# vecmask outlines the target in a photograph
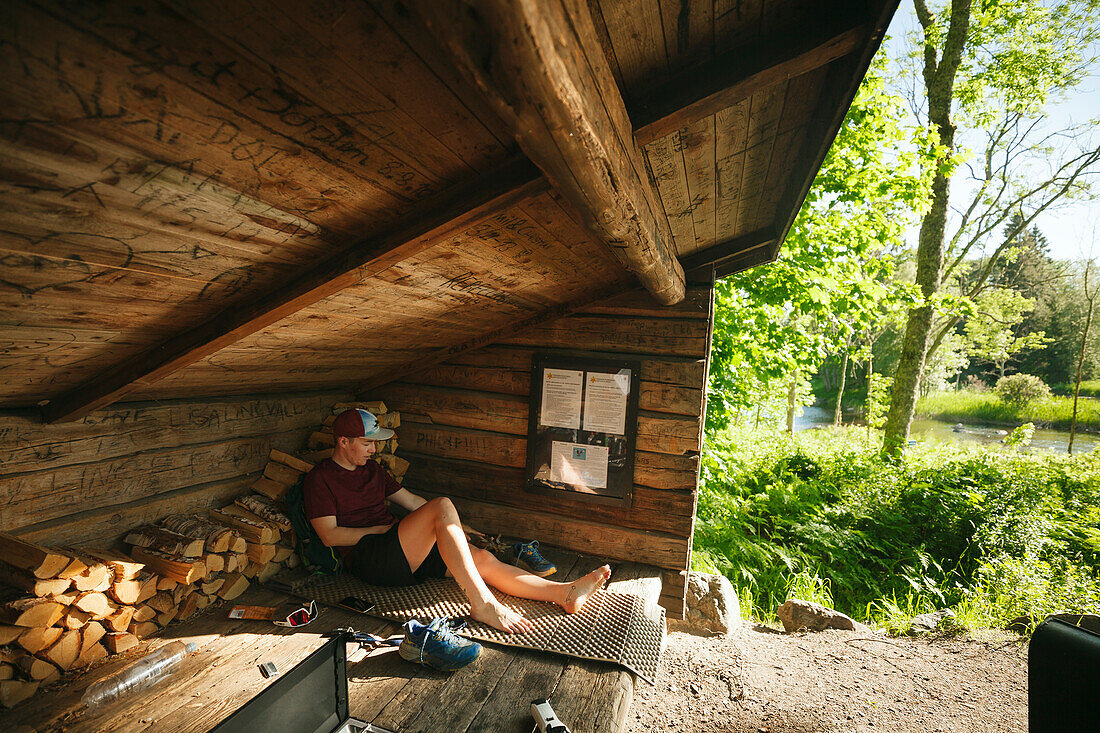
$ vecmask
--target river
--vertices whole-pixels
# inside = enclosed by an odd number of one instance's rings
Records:
[[[929,419],[915,419],[911,428],[911,439],[919,441],[930,440],[959,440],[993,444],[1001,443],[1008,431],[1004,428],[975,425],[963,425],[957,431],[955,424]],[[1066,452],[1069,436],[1069,431],[1036,429],[1028,449],[1032,452]],[[811,406],[804,408],[803,414],[795,419],[794,430],[799,431],[832,425],[833,411],[820,407]],[[1078,432],[1074,441],[1074,454],[1085,453],[1100,447],[1100,435]]]

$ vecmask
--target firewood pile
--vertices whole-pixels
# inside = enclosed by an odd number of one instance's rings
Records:
[[[294,534],[283,503],[286,492],[319,461],[331,455],[333,442],[329,428],[336,414],[358,406],[377,414],[382,427],[398,427],[401,414],[387,412],[382,402],[336,404],[324,424],[309,439],[308,461],[274,449],[262,475],[252,487],[252,493],[236,498],[232,504],[200,514],[177,514],[129,530],[122,539],[126,552],[104,549],[41,546],[0,532],[0,707],[12,707],[68,672],[84,669],[111,655],[125,652],[177,620],[185,620],[214,603],[239,597],[254,581],[267,582],[283,569],[299,566]],[[398,440],[384,441],[375,457],[400,481],[409,464],[394,454]]]

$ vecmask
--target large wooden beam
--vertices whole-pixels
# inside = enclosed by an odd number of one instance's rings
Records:
[[[685,292],[684,272],[675,257],[671,231],[664,211],[646,173],[643,159],[635,142],[627,112],[584,0],[414,0],[411,4],[429,32],[452,57],[457,68],[475,85],[512,131],[522,149],[545,174],[558,191],[574,205],[592,231],[608,245],[622,263],[661,304],[679,303]]]
[[[759,91],[787,79],[804,74],[849,54],[865,44],[872,25],[862,17],[858,22],[839,29],[812,29],[800,38],[785,33],[781,38],[768,38],[717,57],[706,65],[685,71],[656,89],[646,101],[630,105],[636,143],[642,146],[729,107]]]
[[[548,186],[536,167],[523,157],[509,162],[477,178],[421,202],[414,209],[381,232],[358,243],[328,261],[323,262],[291,282],[250,301],[229,308],[211,320],[173,337],[151,350],[84,383],[43,405],[43,418],[51,423],[78,419],[92,411],[112,403],[132,391],[147,386],[290,315],[416,254],[441,238],[505,210]]]
[[[776,233],[773,227],[766,227],[714,245],[705,249],[682,258],[681,262],[685,270],[693,270],[700,267],[711,265],[716,265],[730,258],[741,255],[746,252],[762,248],[775,242],[777,238]]]

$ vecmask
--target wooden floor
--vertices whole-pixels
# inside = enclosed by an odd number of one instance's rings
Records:
[[[325,642],[321,634],[343,625],[385,636],[400,633],[400,628],[389,622],[326,607],[312,624],[299,630],[283,629],[264,622],[227,620],[230,605],[274,605],[287,599],[283,594],[256,587],[231,603],[211,608],[191,620],[169,626],[160,637],[127,654],[34,696],[13,710],[0,712],[0,729],[7,731],[125,732],[132,731],[206,731],[272,682],[261,677],[256,665],[270,661],[284,672]],[[398,732],[481,731],[496,733],[528,733],[534,727],[529,708],[532,699],[548,697],[560,719],[576,733],[624,730],[635,687],[634,675],[616,665],[487,644],[477,663],[452,674],[440,673],[403,661],[392,647],[377,651],[348,667],[350,706],[352,716]],[[97,711],[82,711],[78,701],[86,688],[145,652],[175,638],[198,643],[199,650],[187,660],[180,672],[151,690]],[[610,590],[642,594],[653,609],[660,591],[659,571],[635,564],[614,564]],[[570,580],[602,564],[601,560],[547,548],[544,553],[559,567],[553,579]]]

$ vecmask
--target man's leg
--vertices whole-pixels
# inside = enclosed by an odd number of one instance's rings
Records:
[[[398,530],[399,540],[411,568],[415,570],[424,561],[434,544],[438,546],[440,554],[449,571],[466,593],[471,602],[471,616],[496,628],[514,633],[531,630],[530,623],[523,617],[500,604],[488,589],[486,581],[508,594],[536,600],[545,600],[558,603],[569,612],[577,611],[590,594],[603,585],[611,573],[607,565],[572,583],[558,583],[541,578],[500,562],[490,553],[479,550],[472,552],[462,528],[457,511],[449,499],[439,498],[430,501],[401,520]]]

